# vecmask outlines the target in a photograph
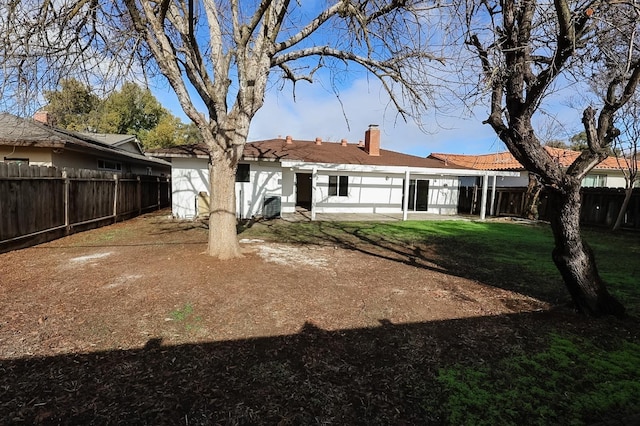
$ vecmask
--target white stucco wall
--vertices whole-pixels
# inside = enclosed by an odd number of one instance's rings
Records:
[[[624,188],[625,184],[625,181],[621,171],[616,170],[602,169],[595,169],[586,176],[599,175],[605,175],[605,187],[612,188]],[[528,172],[522,171],[520,177],[497,177],[496,184],[497,188],[520,187],[528,187]],[[460,177],[460,186],[473,186],[476,181],[476,177]],[[492,178],[489,178],[489,183],[492,184]]]
[[[295,205],[295,195],[293,189],[293,179],[294,173],[283,171],[280,163],[272,162],[249,162],[250,172],[250,182],[236,182],[236,191],[237,213],[241,218],[250,218],[253,216],[261,216],[265,197],[276,196],[281,197],[281,207],[287,207],[286,212],[293,212]]]
[[[404,174],[395,173],[347,172],[334,172],[318,171],[314,196],[316,213],[402,213]],[[236,201],[238,216],[244,218],[262,215],[265,197],[280,196],[282,213],[294,213],[296,203],[296,173],[301,171],[284,167],[278,162],[248,162],[250,169],[250,182],[236,182]],[[197,202],[198,192],[209,192],[207,163],[205,159],[173,158],[172,183],[173,187],[172,212],[175,217],[183,219],[194,219],[197,215]],[[411,179],[425,180],[429,181],[428,200],[428,210],[424,213],[441,214],[456,214],[459,190],[459,177],[432,176],[412,174]],[[348,176],[348,196],[328,196],[329,174]]]
[[[190,158],[172,158],[172,165],[171,175],[172,183],[172,215],[177,218],[182,219],[194,219],[197,215],[197,197],[199,192],[209,192],[208,164],[206,159]]]
[[[315,200],[317,213],[402,213],[402,208],[404,175],[365,173],[343,173],[334,175],[348,175],[348,196],[328,196],[329,174],[318,173]],[[447,214],[453,214],[457,213],[458,193],[458,177],[440,177],[411,175],[410,179],[429,180],[428,203],[428,210],[424,213]]]
[[[242,218],[262,215],[264,198],[268,196],[281,196],[282,212],[293,212],[295,207],[294,173],[289,171],[283,171],[279,163],[264,163],[250,162],[250,182],[236,182],[236,203],[237,215]],[[209,181],[207,160],[194,158],[172,158],[172,213],[174,217],[182,219],[194,219],[197,215],[197,197],[200,192],[209,193]]]
[[[625,179],[621,171],[608,170],[606,171],[598,170],[594,170],[586,176],[595,175],[606,175],[605,182],[605,186],[609,188],[624,188],[626,184],[625,183]]]

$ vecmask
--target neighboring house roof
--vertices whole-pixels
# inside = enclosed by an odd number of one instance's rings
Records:
[[[89,138],[97,142],[103,143],[108,145],[132,152],[143,154],[143,150],[136,136],[134,135],[113,134],[82,132],[78,132],[84,137]]]
[[[316,163],[385,166],[405,166],[412,167],[461,169],[464,167],[454,164],[448,164],[438,159],[420,157],[381,149],[379,156],[373,156],[368,154],[363,146],[354,143],[326,142],[321,142],[278,138],[247,143],[244,148],[243,159],[248,160],[283,161],[283,160]],[[181,157],[192,157],[207,158],[207,148],[203,145],[186,145],[169,148],[149,150],[149,154],[162,158]]]
[[[207,159],[209,158],[208,149],[205,144],[198,144],[194,145],[180,145],[167,148],[156,148],[147,150],[148,154],[158,158],[200,158]]]
[[[523,170],[524,168],[509,151],[504,151],[490,154],[472,155],[433,153],[428,157],[443,161],[447,163],[478,170]],[[545,150],[563,167],[569,167],[576,159],[580,155],[579,151],[570,150],[545,146]],[[596,166],[595,169],[607,169],[612,170],[626,167],[626,160],[613,157],[608,157]]]
[[[166,166],[171,165],[165,161],[129,151],[98,141],[81,133],[74,132],[47,126],[34,120],[22,118],[6,113],[0,113],[0,145],[35,147],[42,148],[61,148],[76,151],[97,153],[120,157],[125,157],[129,159]]]

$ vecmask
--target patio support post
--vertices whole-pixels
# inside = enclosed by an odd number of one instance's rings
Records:
[[[405,172],[404,184],[403,191],[404,197],[403,195],[402,209],[403,215],[401,220],[406,221],[408,217],[408,201],[409,197],[410,175],[410,171],[407,169]]]
[[[497,175],[494,174],[492,177],[492,187],[491,196],[490,211],[490,215],[493,216],[495,215],[495,205],[496,187]]]
[[[317,167],[313,167],[312,172],[311,198],[311,219],[313,222],[316,218],[316,205],[317,175],[317,171],[318,173]]]
[[[486,205],[488,188],[488,173],[485,173],[482,180],[482,193],[480,211],[480,220],[485,220],[486,216]]]

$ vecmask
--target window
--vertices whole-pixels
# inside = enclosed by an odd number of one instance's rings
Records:
[[[98,162],[98,169],[100,170],[115,171],[122,171],[122,165],[121,163],[109,160],[105,160],[99,159]]]
[[[348,176],[329,176],[329,189],[328,196],[348,196]]]
[[[235,181],[238,182],[250,182],[250,165],[248,164],[238,164],[236,172],[236,177]]]
[[[5,163],[14,164],[23,164],[28,165],[29,163],[29,159],[27,158],[16,158],[4,157],[4,161]]]
[[[589,174],[583,179],[582,183],[582,187],[606,187],[606,175],[600,174]]]

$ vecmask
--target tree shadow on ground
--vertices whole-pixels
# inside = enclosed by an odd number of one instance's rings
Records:
[[[520,293],[554,305],[571,305],[571,299],[559,273],[555,279],[549,279],[530,271],[525,271],[518,264],[497,263],[483,252],[481,247],[474,247],[474,243],[458,238],[446,238],[435,236],[430,236],[408,243],[401,241],[390,236],[383,236],[378,233],[371,235],[367,233],[368,224],[343,222],[315,222],[312,227],[297,226],[293,235],[287,227],[278,227],[276,222],[262,222],[277,239],[295,244],[310,244],[333,245],[383,259],[476,281],[499,288]]]
[[[446,424],[447,413],[443,403],[446,397],[437,379],[439,369],[458,363],[470,365],[495,365],[500,358],[544,349],[546,334],[557,327],[578,334],[592,333],[608,325],[576,316],[565,310],[396,325],[382,319],[380,327],[346,330],[324,331],[307,322],[298,334],[240,340],[163,347],[161,339],[151,339],[143,349],[0,360],[0,415],[3,424],[234,424]]]

